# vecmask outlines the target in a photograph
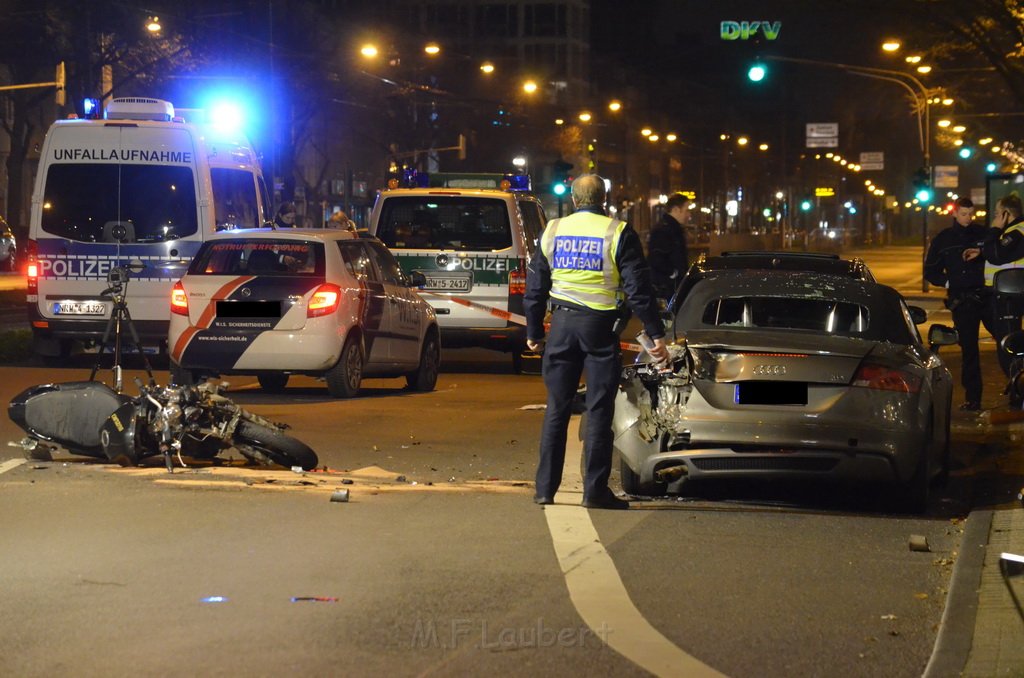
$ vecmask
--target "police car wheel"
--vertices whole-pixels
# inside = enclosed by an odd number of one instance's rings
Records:
[[[346,342],[337,364],[325,373],[325,379],[329,392],[332,397],[346,398],[353,397],[358,393],[362,377],[363,367],[363,356],[361,342],[356,338],[350,337]]]
[[[278,393],[283,391],[286,387],[289,380],[289,375],[284,373],[274,373],[270,374],[263,374],[256,376],[262,390],[273,393]]]
[[[416,370],[406,375],[407,385],[412,390],[426,392],[434,390],[438,377],[440,362],[440,346],[436,335],[432,333],[426,336],[422,347],[420,361]]]

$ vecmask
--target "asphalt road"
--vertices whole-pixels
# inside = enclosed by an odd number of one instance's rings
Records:
[[[718,486],[683,498],[636,502],[629,512],[588,512],[577,507],[571,460],[559,505],[541,511],[529,499],[545,389],[538,376],[513,375],[505,357],[470,351],[450,351],[436,392],[407,394],[398,380],[370,380],[359,398],[337,402],[316,380],[297,379],[284,395],[263,394],[249,378],[234,378],[230,395],[245,407],[291,425],[293,434],[316,449],[327,472],[300,474],[277,470],[195,466],[168,476],[159,460],[131,470],[62,455],[54,463],[22,462],[18,448],[0,447],[0,568],[5,584],[0,616],[0,672],[6,675],[278,675],[286,673],[426,675],[538,675],[919,676],[931,653],[962,531],[962,518],[977,498],[976,468],[993,463],[991,449],[965,437],[953,447],[958,463],[952,483],[921,518],[892,514],[869,491],[797,491],[793,488]],[[64,368],[0,367],[0,400],[39,382],[85,378],[91,361]],[[16,440],[20,431],[8,420],[0,421],[0,440]],[[909,550],[911,534],[927,538],[928,552]],[[330,501],[339,489],[350,490],[349,502]]]

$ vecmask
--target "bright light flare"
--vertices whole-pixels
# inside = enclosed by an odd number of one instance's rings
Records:
[[[372,44],[364,44],[360,49],[360,54],[364,57],[370,59],[378,57],[379,52],[376,46]]]

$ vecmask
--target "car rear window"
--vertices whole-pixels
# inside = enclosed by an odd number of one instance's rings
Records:
[[[705,306],[702,321],[704,325],[738,327],[807,330],[832,334],[856,336],[867,334],[870,324],[870,314],[867,307],[850,302],[821,299],[782,297],[743,296],[739,297],[726,297],[713,300]]]
[[[257,239],[234,239],[208,242],[204,244],[190,266],[188,275],[238,275],[323,276],[325,272],[324,248],[322,243],[309,241]]]
[[[502,250],[511,247],[512,241],[508,210],[505,200],[493,198],[427,195],[390,197],[384,199],[375,235],[391,249],[448,249],[482,251]]]

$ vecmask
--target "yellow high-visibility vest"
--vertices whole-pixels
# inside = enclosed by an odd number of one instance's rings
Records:
[[[601,311],[616,310],[618,300],[622,297],[621,280],[614,258],[626,222],[595,213],[581,211],[564,218],[551,220],[544,231],[541,241],[542,251],[550,264],[552,283],[550,295],[553,300],[562,300]]]
[[[1000,270],[1005,269],[1020,268],[1024,267],[1024,259],[1020,259],[1003,264],[995,264],[985,261],[984,270],[985,286],[989,287],[993,286],[994,276]],[[1013,231],[1024,232],[1024,221],[1006,228],[1000,236]]]

